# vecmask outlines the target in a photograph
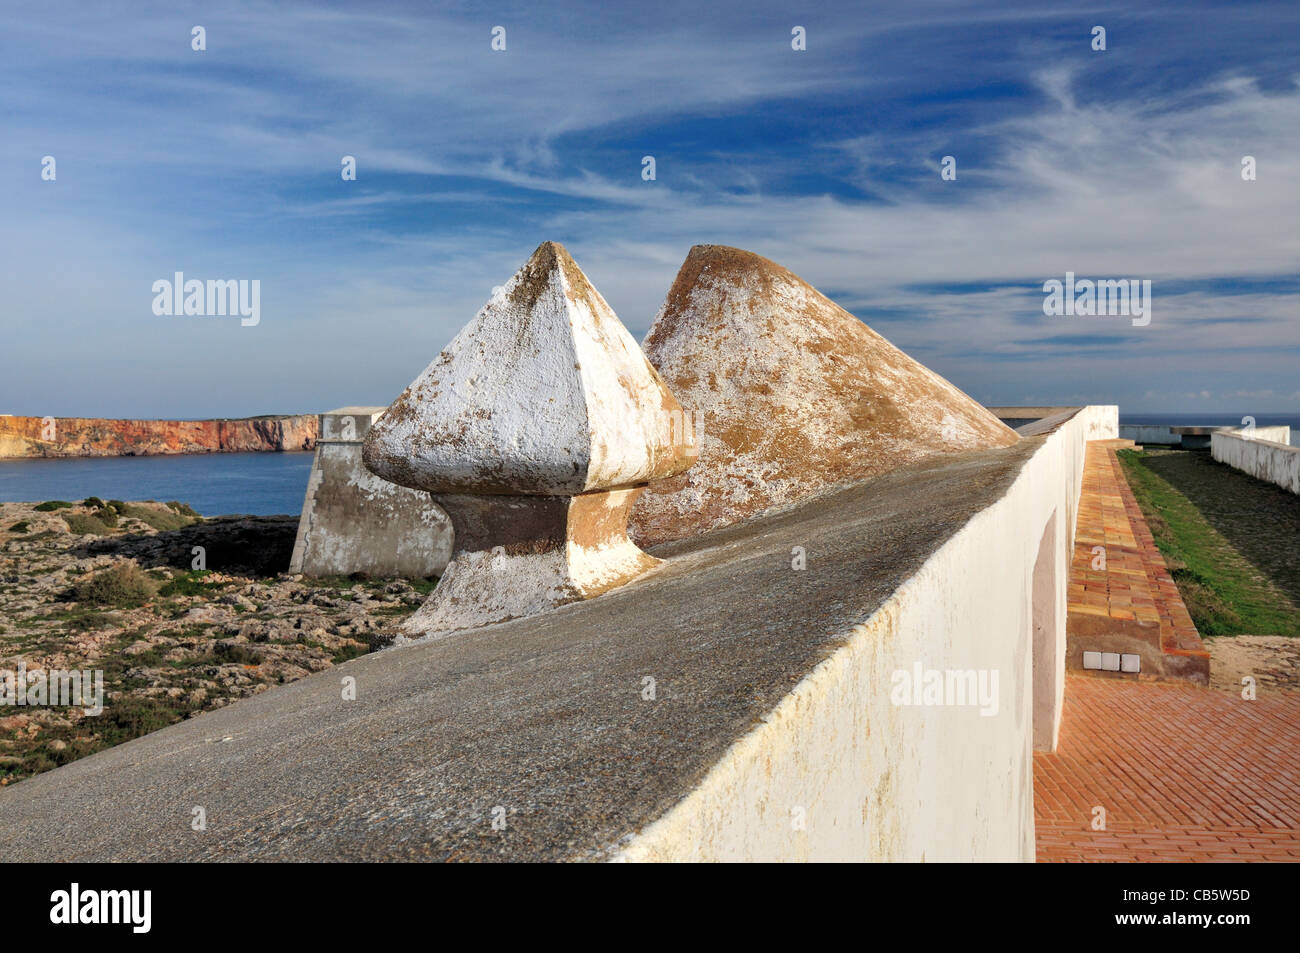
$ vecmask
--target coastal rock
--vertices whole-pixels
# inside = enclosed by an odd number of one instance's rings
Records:
[[[1019,436],[962,391],[908,356],[793,273],[759,255],[726,246],[702,245],[692,248],[644,342],[645,352],[674,394],[695,418],[700,460],[690,471],[651,487],[636,504],[630,522],[631,538],[641,546],[650,546],[717,529],[816,494],[836,484],[861,480],[931,456],[1014,444]]]
[[[320,580],[310,590],[282,574],[297,525],[293,517],[233,517],[199,520],[181,528],[160,530],[143,520],[125,518],[102,537],[73,533],[65,518],[91,516],[98,508],[79,504],[51,512],[37,510],[34,503],[0,503],[0,670],[96,670],[104,671],[105,717],[86,716],[80,706],[55,706],[26,711],[20,720],[0,719],[0,786],[156,727],[331,667],[383,643],[374,634],[399,622],[415,608],[389,592],[419,596],[405,580]],[[126,564],[143,569],[158,591],[141,604],[127,592],[79,592],[85,581],[107,568]],[[130,502],[130,511],[175,518],[177,511],[160,503]],[[334,607],[306,604],[303,595],[310,592],[333,592]],[[194,572],[192,548],[206,547],[209,571]],[[130,715],[144,705],[149,718]]]
[[[0,415],[0,458],[133,456],[229,452],[313,450],[317,439],[318,421],[316,415],[298,415],[188,421],[79,418],[52,418]]]

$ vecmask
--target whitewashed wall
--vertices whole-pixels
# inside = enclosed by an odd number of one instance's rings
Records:
[[[1300,495],[1300,449],[1286,444],[1258,438],[1260,428],[1256,428],[1256,439],[1249,439],[1236,432],[1217,432],[1212,435],[1211,452],[1214,459],[1247,473],[1261,480],[1273,483]]]
[[[1117,407],[1087,407],[1046,437],[1004,497],[974,517],[874,614],[851,632],[846,645],[805,677],[765,720],[731,748],[700,784],[670,811],[627,842],[617,859],[629,861],[1033,861],[1034,855],[1032,764],[1036,709],[1040,746],[1055,746],[1063,697],[1067,585],[1086,441],[1117,436]],[[919,661],[925,669],[967,669],[999,672],[997,715],[985,717],[975,708],[894,705],[892,673],[911,669]],[[1033,611],[1033,574],[1037,560],[1048,602]],[[1034,615],[1047,622],[1038,639],[1039,688],[1034,698]],[[1040,543],[1046,536],[1052,548],[1038,561]]]

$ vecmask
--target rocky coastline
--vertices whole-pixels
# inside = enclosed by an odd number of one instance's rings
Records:
[[[292,516],[202,518],[182,503],[103,501],[93,497],[83,502],[0,503],[0,787],[40,772],[329,667],[388,642],[387,632],[416,610],[434,586],[434,579],[306,578],[286,572],[299,520]],[[89,714],[78,705],[16,704],[15,671],[36,683],[49,672],[92,672],[103,681],[103,711]]]
[[[318,418],[315,413],[204,420],[153,420],[16,416],[0,415],[0,459],[164,455],[230,452],[270,452],[314,450],[318,434]]]

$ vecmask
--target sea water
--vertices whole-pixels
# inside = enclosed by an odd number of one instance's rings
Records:
[[[0,460],[0,502],[40,502],[53,499],[77,502],[91,495],[102,499],[176,501],[188,504],[204,516],[235,514],[268,515],[279,514],[300,515],[313,457],[312,452],[250,452],[163,456]]]

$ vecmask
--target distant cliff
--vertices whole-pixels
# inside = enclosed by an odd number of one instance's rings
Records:
[[[228,452],[313,450],[317,439],[318,419],[315,414],[189,421],[171,420],[123,420],[83,418],[48,418],[17,416],[0,416],[0,458],[132,456]]]

